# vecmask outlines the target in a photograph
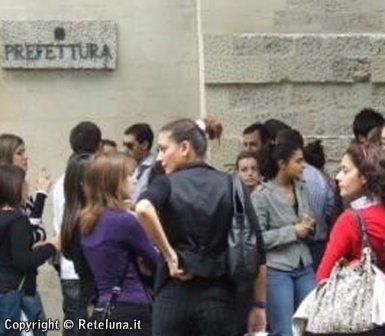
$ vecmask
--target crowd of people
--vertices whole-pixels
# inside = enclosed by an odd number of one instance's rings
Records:
[[[139,123],[128,126],[123,135],[124,151],[120,152],[114,140],[102,139],[101,129],[94,122],[84,121],[74,126],[69,135],[69,142],[72,152],[62,175],[52,187],[54,237],[47,237],[41,218],[51,182],[48,172],[43,168],[37,179],[36,191],[31,198],[25,177],[28,166],[28,154],[24,142],[18,135],[0,134],[0,299],[16,289],[22,292],[22,309],[29,321],[43,320],[47,318],[36,284],[38,267],[50,260],[59,273],[64,319],[75,321],[73,330],[62,330],[63,336],[81,335],[236,336],[267,331],[274,336],[292,336],[291,320],[298,306],[317,284],[328,278],[335,264],[342,258],[352,262],[360,258],[361,242],[352,209],[358,210],[364,221],[378,267],[385,270],[385,120],[379,112],[366,108],[356,114],[353,123],[354,138],[342,156],[339,173],[333,177],[325,171],[326,159],[320,139],[306,144],[302,134],[282,121],[274,119],[255,123],[245,128],[242,135],[242,151],[234,154],[234,173],[243,183],[243,198],[246,217],[254,231],[258,263],[253,266],[249,287],[237,282],[228,273],[228,236],[236,205],[233,196],[233,181],[228,174],[209,165],[206,160],[208,141],[220,138],[223,130],[220,121],[209,117],[202,120],[179,119],[162,126],[157,137],[157,153],[153,152],[154,134],[149,124]],[[111,327],[107,330],[83,330],[76,322],[76,320],[126,322],[132,330]],[[33,335],[44,335],[43,330],[35,329]]]

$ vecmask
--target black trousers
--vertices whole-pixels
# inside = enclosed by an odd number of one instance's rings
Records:
[[[237,336],[237,316],[235,306],[235,296],[234,289],[228,282],[221,280],[209,280],[201,278],[186,282],[175,280],[171,280],[157,293],[153,307],[153,336]]]
[[[109,330],[97,328],[88,331],[91,336],[126,336],[130,335],[135,336],[151,336],[152,332],[151,313],[151,309],[149,305],[122,303],[118,302],[112,312],[108,322]],[[102,321],[102,311],[99,307],[95,307],[89,322],[97,322]],[[128,322],[124,325],[120,324],[116,322]]]

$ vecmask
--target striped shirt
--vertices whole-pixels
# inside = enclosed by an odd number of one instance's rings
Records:
[[[303,174],[303,178],[306,184],[308,190],[309,202],[310,207],[316,222],[316,232],[313,238],[314,241],[320,241],[325,240],[328,234],[330,222],[330,219],[332,215],[335,204],[335,195],[333,190],[323,173],[315,167],[305,163],[305,169]]]

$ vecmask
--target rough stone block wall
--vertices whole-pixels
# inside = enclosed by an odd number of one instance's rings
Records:
[[[205,35],[204,46],[206,98],[207,112],[217,115],[225,122],[224,138],[220,147],[213,145],[212,156],[214,164],[226,167],[230,165],[240,147],[240,137],[243,127],[258,120],[263,121],[268,118],[280,118],[302,131],[307,138],[322,138],[330,161],[334,167],[351,137],[351,125],[354,114],[364,107],[369,106],[385,111],[384,63],[385,0],[276,0],[266,1],[242,0],[238,3],[231,0],[202,0],[202,29]]]
[[[378,0],[370,0],[366,1],[358,0],[287,0],[284,10],[277,10],[274,14],[274,21],[273,26],[276,32],[280,32],[287,33],[291,32],[310,33],[314,32],[331,33],[343,33],[347,32],[351,33],[356,32],[362,33],[367,32],[378,32],[382,30],[384,26],[384,18],[385,2]]]
[[[244,127],[255,121],[263,121],[270,118],[278,118],[301,131],[307,139],[322,138],[331,164],[338,162],[343,150],[351,139],[351,126],[354,114],[364,107],[370,106],[384,112],[385,52],[385,34],[237,34],[235,35],[206,35],[204,39],[206,98],[208,112],[217,116],[224,122],[225,136],[222,145],[212,151],[212,158],[215,164],[227,167],[233,162],[240,147],[240,136]]]
[[[260,33],[264,32],[269,33],[350,33],[381,32],[384,28],[385,1],[381,0],[271,0],[267,1],[257,0],[201,0],[203,29],[205,33],[211,34],[216,33],[224,34],[241,33]]]

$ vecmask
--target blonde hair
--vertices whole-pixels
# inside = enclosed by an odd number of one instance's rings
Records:
[[[92,158],[89,165],[86,170],[83,182],[85,197],[85,205],[80,213],[80,230],[82,234],[89,234],[93,229],[104,208],[108,207],[125,210],[125,201],[129,195],[126,194],[126,180],[132,173],[136,164],[133,159],[121,153],[117,153],[108,156],[104,155],[98,155]]]

